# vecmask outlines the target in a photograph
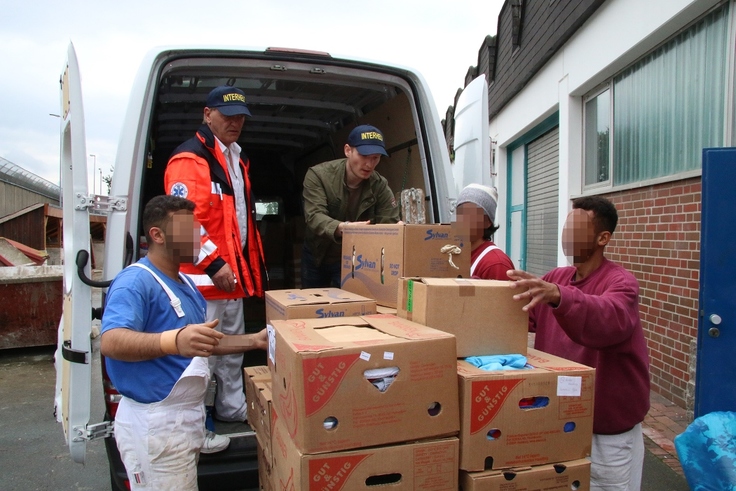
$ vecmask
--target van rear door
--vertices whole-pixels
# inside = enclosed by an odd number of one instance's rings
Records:
[[[90,413],[91,373],[91,287],[81,281],[77,271],[77,255],[82,252],[82,269],[86,277],[90,278],[90,264],[83,256],[89,257],[90,241],[89,208],[94,205],[94,198],[88,195],[85,129],[79,70],[75,50],[70,42],[67,54],[67,59],[61,78],[61,103],[60,154],[63,211],[64,304],[59,330],[56,358],[57,376],[56,399],[56,414],[62,425],[74,462],[84,463]]]
[[[454,144],[455,158],[453,168],[456,195],[468,184],[474,183],[492,186],[491,165],[490,159],[491,155],[489,131],[488,106],[488,85],[483,74],[472,81],[463,91],[456,105],[454,123]]]

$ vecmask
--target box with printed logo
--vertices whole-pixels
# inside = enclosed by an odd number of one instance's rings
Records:
[[[584,491],[590,490],[590,462],[586,459],[578,459],[576,460],[538,466],[486,471],[474,473],[460,471],[461,490],[466,491],[491,491],[528,490],[567,491],[571,490]]]
[[[584,458],[590,455],[592,436],[595,372],[592,368],[530,348],[527,357],[528,369],[485,371],[462,360],[457,361],[461,417],[460,444],[460,468],[467,471],[475,471],[542,464]]]
[[[278,320],[312,318],[343,317],[376,314],[376,304],[375,300],[343,290],[335,288],[315,288],[308,289],[269,290],[265,292],[266,314],[267,321]]]
[[[457,341],[457,356],[462,357],[501,354],[526,354],[528,334],[528,314],[521,309],[526,302],[514,301],[512,296],[521,291],[509,288],[509,282],[504,281],[458,278],[401,278],[399,285],[397,315],[430,327],[454,334]]]
[[[465,236],[459,234],[451,225],[431,224],[398,224],[394,225],[349,225],[345,227],[342,244],[341,288],[374,299],[380,305],[397,308],[398,278],[412,276],[439,277],[469,277],[470,263],[470,246]]]
[[[304,453],[320,453],[458,434],[459,424],[457,373],[454,336],[394,316],[378,314],[360,317],[273,321],[269,342],[269,363],[273,371],[273,404],[297,446]]]
[[[458,487],[458,440],[454,437],[375,447],[318,454],[305,454],[295,447],[281,418],[277,417],[274,426],[273,440],[274,451],[272,472],[273,483],[277,489],[312,491],[317,490],[368,490],[382,488],[394,490],[456,491]]]

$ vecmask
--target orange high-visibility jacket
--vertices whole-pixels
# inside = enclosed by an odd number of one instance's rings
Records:
[[[201,225],[201,249],[196,264],[182,264],[180,270],[192,279],[207,300],[232,299],[263,295],[263,279],[267,278],[262,244],[256,223],[255,205],[248,173],[250,161],[239,159],[245,185],[245,195],[248,212],[247,237],[245,246],[241,242],[233,190],[225,158],[208,126],[202,125],[193,138],[178,146],[169,161],[165,172],[164,185],[167,194],[183,197],[195,203],[194,215]],[[226,264],[229,264],[237,278],[234,292],[225,292],[214,286],[211,277]]]

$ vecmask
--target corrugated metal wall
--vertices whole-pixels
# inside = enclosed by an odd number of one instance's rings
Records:
[[[526,226],[527,238],[526,271],[541,276],[557,266],[558,232],[559,158],[559,127],[555,128],[527,145],[527,222]]]
[[[34,192],[0,180],[0,218],[37,203],[50,203],[58,205],[60,200],[54,200]]]

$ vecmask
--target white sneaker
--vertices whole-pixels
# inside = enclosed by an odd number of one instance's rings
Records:
[[[204,442],[200,450],[201,453],[206,454],[210,454],[220,452],[224,450],[230,445],[230,440],[227,436],[219,435],[209,430],[205,430],[205,437]]]

